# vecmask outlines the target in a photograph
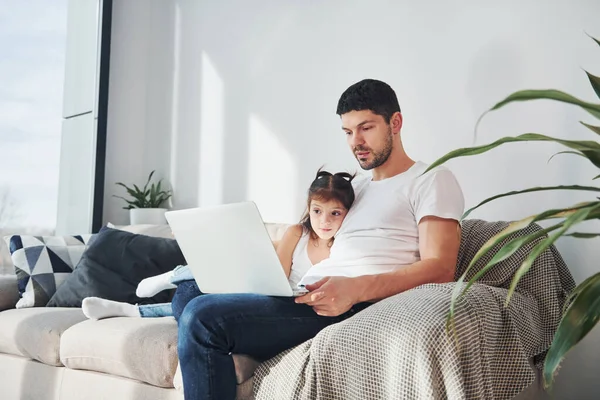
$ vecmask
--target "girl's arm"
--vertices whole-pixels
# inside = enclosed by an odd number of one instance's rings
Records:
[[[293,252],[302,235],[303,231],[303,227],[300,225],[291,225],[285,232],[281,240],[277,243],[276,247],[276,251],[287,277],[289,277],[291,271],[292,261]]]

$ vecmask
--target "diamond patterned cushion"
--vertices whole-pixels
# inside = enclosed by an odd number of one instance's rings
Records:
[[[95,235],[89,234],[87,235],[65,236],[40,236],[18,235],[9,236],[5,238],[11,255],[17,277],[20,299],[15,308],[44,307],[59,287],[71,273],[78,263],[90,240]]]

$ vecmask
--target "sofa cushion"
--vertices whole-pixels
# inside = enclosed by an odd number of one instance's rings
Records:
[[[94,235],[88,234],[87,235],[65,236],[47,236],[13,235],[5,238],[8,245],[18,281],[18,287],[21,298],[15,308],[40,307],[45,306],[61,284],[70,276]]]
[[[121,230],[132,233],[136,234],[140,234],[153,237],[170,238],[174,237],[170,226],[166,224],[161,225],[151,224],[122,225],[115,225],[109,222],[106,226],[109,228]]]
[[[90,370],[130,378],[161,387],[174,387],[174,377],[178,367],[177,346],[177,325],[173,317],[155,318],[110,318],[96,321],[90,320],[73,326],[63,334],[60,349],[60,359],[67,368]],[[242,384],[253,375],[258,363],[247,356],[234,355],[237,381]]]
[[[14,308],[19,298],[16,275],[12,274],[13,275],[0,275],[0,312],[7,309]]]
[[[81,309],[50,308],[27,308],[7,310],[0,313],[0,352],[30,358],[49,365],[61,366],[59,349],[61,336],[68,328],[86,319]]]
[[[171,316],[162,318],[110,318],[97,321],[89,320],[71,327],[62,337],[60,359],[67,368],[97,371],[142,381],[159,387],[173,387],[173,378],[177,365],[177,324]]]
[[[6,240],[0,240],[0,275],[7,275],[7,274],[11,275],[15,274],[15,270],[14,266],[12,262],[11,256]]]
[[[167,239],[135,234],[119,230],[103,227],[89,246],[75,270],[49,301],[47,306],[56,307],[80,307],[84,298],[93,296],[111,300],[131,303],[148,304],[170,302],[174,291],[163,291],[149,298],[139,298],[136,294],[136,288],[141,280],[173,270],[177,266],[186,264],[185,259],[175,239]]]

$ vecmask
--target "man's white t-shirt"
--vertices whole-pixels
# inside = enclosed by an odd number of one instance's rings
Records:
[[[400,267],[412,264],[420,260],[418,230],[418,224],[423,217],[430,216],[459,220],[464,211],[464,199],[462,191],[453,173],[442,165],[422,175],[429,165],[422,162],[417,162],[406,171],[393,177],[374,182],[370,177],[354,181],[355,201],[335,237],[331,250],[330,257],[312,267],[301,280],[301,285],[315,282],[326,276],[345,276],[352,277],[390,272]]]

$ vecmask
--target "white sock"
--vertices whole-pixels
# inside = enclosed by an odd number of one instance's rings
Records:
[[[151,297],[164,290],[176,288],[177,286],[171,283],[171,280],[173,276],[173,271],[169,271],[160,275],[155,276],[144,279],[138,284],[136,291],[136,295],[141,298]]]
[[[141,317],[138,306],[127,303],[113,301],[95,297],[88,297],[83,299],[82,308],[84,315],[90,319],[97,320],[110,317]]]

